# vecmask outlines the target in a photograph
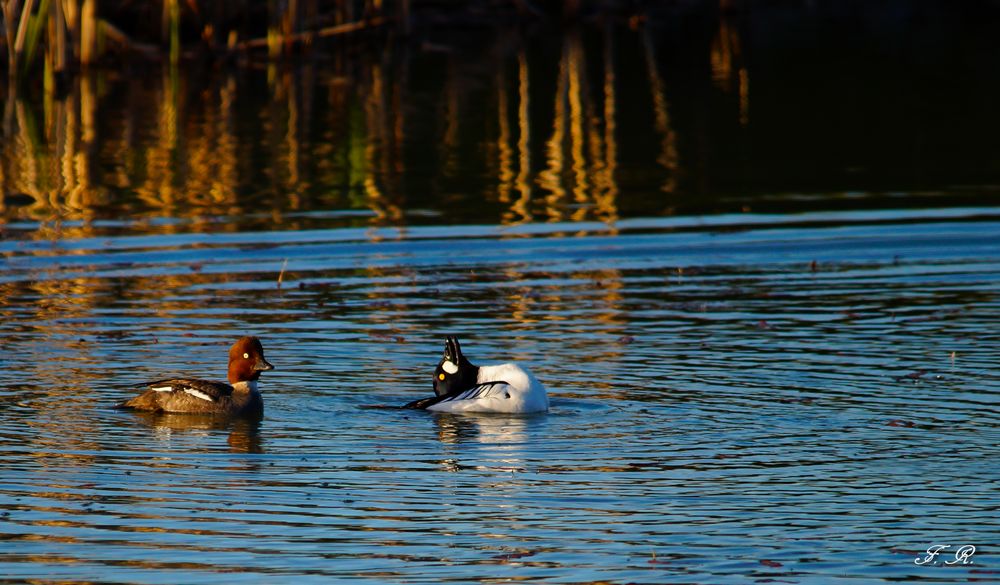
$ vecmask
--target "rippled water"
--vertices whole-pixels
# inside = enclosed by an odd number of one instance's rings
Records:
[[[1000,434],[996,353],[1000,316],[1000,215],[994,207],[961,208],[629,219],[619,222],[358,229],[338,227],[268,232],[133,234],[127,222],[108,228],[125,235],[51,241],[29,239],[34,225],[11,226],[0,246],[0,389],[0,573],[9,578],[152,583],[354,579],[376,581],[740,582],[993,581],[1000,579],[997,446]],[[221,379],[227,345],[244,332],[260,335],[275,369],[262,379],[267,413],[260,423],[116,412],[108,408],[143,381],[181,372]],[[474,363],[510,358],[529,365],[551,390],[552,412],[539,416],[454,416],[382,408],[428,394],[444,335],[458,333]],[[913,559],[933,544],[977,546],[972,565],[919,567]]]

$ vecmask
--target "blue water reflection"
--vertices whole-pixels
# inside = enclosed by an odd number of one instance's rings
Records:
[[[341,230],[277,233],[265,249],[253,233],[224,236],[127,236],[66,242],[59,250],[7,242],[4,276],[2,451],[2,571],[9,576],[154,582],[353,578],[421,582],[480,579],[691,582],[770,579],[814,582],[990,578],[998,534],[994,517],[997,376],[993,375],[1000,266],[995,212],[981,209],[773,217],[644,219],[621,223],[613,232],[595,225],[532,226],[519,235],[491,227],[415,228],[400,239],[376,241]],[[267,413],[260,423],[114,412],[107,408],[141,381],[182,371],[221,377],[225,346],[245,330],[261,335],[276,370],[263,378]],[[528,363],[550,387],[553,412],[543,416],[454,416],[388,409],[427,392],[442,334],[460,332],[476,362],[503,357]],[[912,560],[932,544],[975,545],[974,565],[919,568]],[[289,259],[281,289],[275,280],[283,258]]]

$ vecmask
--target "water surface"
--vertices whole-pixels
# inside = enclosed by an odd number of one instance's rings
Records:
[[[348,577],[425,582],[495,578],[589,581],[703,581],[774,577],[792,580],[966,579],[995,566],[998,413],[995,353],[1000,265],[996,238],[1000,217],[992,208],[968,208],[939,213],[886,212],[785,217],[635,219],[607,227],[565,224],[511,230],[496,227],[414,228],[404,237],[372,241],[369,234],[340,229],[276,234],[264,248],[255,232],[224,236],[120,237],[65,242],[57,248],[4,243],[3,389],[3,571],[10,576],[156,582]],[[108,410],[140,382],[179,371],[221,376],[226,346],[244,331],[261,335],[276,370],[265,375],[266,417],[260,424],[180,416],[142,416]],[[543,416],[455,416],[379,408],[429,393],[432,370],[445,333],[459,333],[475,362],[503,357],[528,363],[552,392],[552,412]],[[912,559],[930,544],[975,544],[975,565],[958,568],[917,568]],[[275,279],[287,258],[281,288]]]

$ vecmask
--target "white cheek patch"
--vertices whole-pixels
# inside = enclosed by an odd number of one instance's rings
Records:
[[[449,374],[453,374],[457,372],[459,367],[450,361],[444,361],[442,364],[442,368],[445,372]]]
[[[258,390],[257,381],[251,381],[243,381],[233,384],[234,389],[238,391],[249,392],[255,392]]]
[[[163,386],[161,387],[156,387],[152,388],[153,391],[158,392],[172,392],[174,387],[170,386]]]
[[[213,401],[212,397],[204,393],[194,389],[189,388],[185,388],[184,392],[197,398],[208,401]]]

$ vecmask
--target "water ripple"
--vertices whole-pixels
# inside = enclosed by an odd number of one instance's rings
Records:
[[[8,578],[116,582],[360,580],[427,583],[508,580],[578,582],[728,582],[756,580],[834,582],[987,580],[998,565],[995,505],[1000,379],[995,370],[1000,282],[1000,222],[991,208],[639,219],[616,224],[424,227],[382,231],[342,229],[260,233],[128,235],[52,243],[13,239],[0,241],[0,345],[6,366],[0,370],[0,569]],[[221,378],[226,345],[245,331],[261,335],[275,369],[262,380],[268,414],[259,422],[118,413],[107,408],[143,381],[184,371]],[[474,361],[501,356],[528,363],[550,388],[553,410],[548,416],[449,416],[384,408],[431,392],[429,374],[444,334],[461,334]],[[974,565],[937,570],[912,564],[921,551],[936,543],[979,547]]]

